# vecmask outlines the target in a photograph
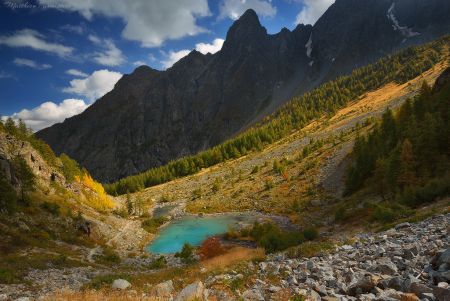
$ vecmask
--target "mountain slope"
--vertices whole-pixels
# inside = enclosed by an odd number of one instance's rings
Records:
[[[81,163],[98,179],[109,182],[166,163],[171,160],[200,151],[224,141],[273,111],[293,96],[305,92],[325,81],[345,73],[403,47],[424,42],[441,35],[450,32],[450,21],[444,16],[450,14],[450,5],[446,0],[420,1],[399,0],[394,2],[386,0],[371,1],[337,0],[313,27],[300,25],[292,32],[286,29],[275,35],[269,35],[261,25],[254,11],[248,10],[229,30],[222,50],[215,54],[203,55],[195,50],[166,71],[159,71],[143,66],[121,79],[112,91],[100,99],[83,113],[39,132],[38,136],[48,142],[57,153],[67,153]],[[348,18],[348,11],[355,11],[355,17]]]

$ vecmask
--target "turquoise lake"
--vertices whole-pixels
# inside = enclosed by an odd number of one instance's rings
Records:
[[[243,223],[253,222],[253,220],[247,216],[240,215],[238,216],[227,215],[225,216],[201,217],[184,217],[173,221],[160,231],[156,239],[147,246],[147,251],[158,254],[166,254],[175,253],[181,250],[183,246],[186,242],[194,246],[198,246],[208,237],[220,234],[226,233],[228,229],[236,226],[240,223],[245,222]]]

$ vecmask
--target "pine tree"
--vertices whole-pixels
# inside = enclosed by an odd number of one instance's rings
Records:
[[[19,156],[15,158],[14,163],[16,169],[17,175],[19,179],[21,187],[21,201],[25,202],[26,204],[26,194],[34,190],[36,182],[36,177],[31,169],[28,165],[27,162],[21,157]]]
[[[377,192],[379,193],[383,200],[386,200],[387,196],[386,173],[386,163],[384,159],[378,159],[376,162],[376,167],[374,173],[374,178],[376,185]]]
[[[15,133],[16,135],[17,129],[14,120],[10,117],[8,117],[4,125],[7,132],[14,135]]]
[[[15,191],[4,174],[0,168],[0,213],[4,211],[10,211],[8,212],[14,211],[15,207],[16,207],[17,197],[16,191]]]
[[[126,199],[126,205],[128,214],[131,215],[133,212],[133,205],[130,194],[131,193],[127,192]]]
[[[409,139],[405,139],[402,144],[401,148],[400,157],[400,172],[397,180],[401,188],[411,187],[419,183],[415,171],[416,163],[415,158],[413,152],[413,148],[411,143]]]

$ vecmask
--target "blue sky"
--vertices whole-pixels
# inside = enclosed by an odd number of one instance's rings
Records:
[[[156,69],[164,70],[193,49],[206,53],[220,50],[228,28],[247,8],[253,8],[259,16],[262,24],[271,33],[278,33],[283,26],[292,30],[298,23],[313,24],[334,0],[191,0],[93,0],[87,1],[75,0],[0,0],[0,116],[11,116],[15,119],[22,119],[35,131],[80,113],[97,99],[109,91],[123,74],[130,73],[138,66],[144,64]]]

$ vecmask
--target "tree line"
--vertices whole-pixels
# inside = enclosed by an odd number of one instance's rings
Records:
[[[317,88],[300,96],[294,98],[278,110],[245,132],[223,143],[194,155],[174,160],[163,166],[152,168],[142,173],[124,178],[116,182],[104,185],[107,192],[112,195],[119,195],[138,191],[144,188],[167,182],[177,178],[193,174],[203,169],[231,159],[238,158],[251,152],[261,150],[264,146],[279,140],[294,131],[302,128],[314,119],[321,117],[325,114],[332,115],[338,110],[361,95],[391,82],[403,83],[418,76],[433,66],[441,59],[444,47],[450,39],[447,37],[425,45],[409,48],[398,53],[381,59],[375,63],[355,70],[349,76],[342,76],[332,81],[323,84]]]
[[[353,162],[348,171],[346,186],[346,193],[351,194],[363,188],[370,189],[378,194],[385,200],[395,200],[407,205],[414,206],[431,201],[441,196],[450,195],[450,81],[442,87],[433,89],[424,81],[419,95],[412,100],[407,100],[396,113],[388,110],[383,114],[382,119],[367,136],[361,136],[356,139],[353,152]]]

